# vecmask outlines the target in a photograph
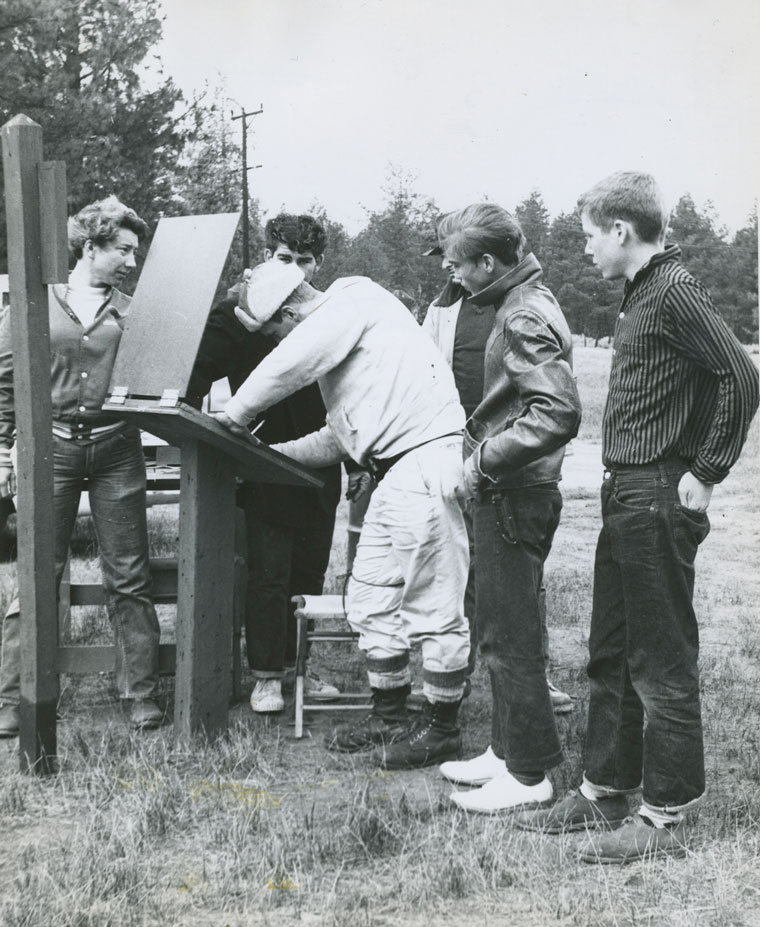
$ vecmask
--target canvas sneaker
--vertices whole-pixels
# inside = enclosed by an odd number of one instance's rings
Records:
[[[503,811],[538,807],[551,801],[553,794],[553,788],[549,779],[545,777],[541,782],[535,785],[526,785],[520,782],[505,769],[502,774],[492,779],[480,788],[464,792],[455,792],[450,795],[451,800],[465,811],[484,814],[493,814]]]
[[[304,697],[317,701],[330,701],[339,698],[340,692],[337,687],[324,681],[313,671],[308,666],[304,678]],[[282,680],[282,691],[288,693],[294,690],[296,681],[295,668],[286,667],[285,674]]]
[[[250,705],[252,710],[257,713],[274,713],[283,710],[285,704],[281,690],[281,680],[277,678],[257,679],[250,697]]]
[[[304,697],[318,701],[331,701],[339,698],[340,692],[336,686],[324,681],[315,673],[311,669],[307,669],[304,679]]]
[[[505,762],[497,757],[489,746],[484,753],[469,760],[463,761],[451,761],[441,764],[440,771],[444,777],[455,784],[481,786],[505,772],[506,768]]]

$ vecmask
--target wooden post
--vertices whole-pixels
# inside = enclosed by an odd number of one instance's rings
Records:
[[[198,440],[187,440],[182,446],[179,530],[175,705],[175,740],[186,744],[195,732],[202,731],[211,736],[226,729],[230,690],[235,540],[235,484],[233,463],[209,444]]]
[[[59,161],[39,162],[38,171],[40,206],[40,225],[42,242],[41,263],[41,278],[43,284],[68,283],[68,247],[66,229],[67,212],[66,195],[66,177],[65,162]]]
[[[41,210],[40,188],[50,192],[50,186],[39,177],[42,160],[42,128],[25,115],[17,115],[1,128],[7,221],[12,343],[14,362],[14,400],[17,436],[18,530],[18,578],[21,619],[20,764],[22,770],[46,774],[56,771],[56,705],[58,696],[57,655],[57,613],[54,572],[54,541],[53,470],[48,299],[45,283],[54,282],[55,270],[61,271],[56,256],[46,258],[44,273]]]

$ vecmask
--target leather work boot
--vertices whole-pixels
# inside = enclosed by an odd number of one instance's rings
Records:
[[[0,738],[10,738],[18,736],[19,732],[19,708],[15,705],[6,703],[0,706]]]
[[[374,750],[371,758],[384,769],[400,769],[419,768],[458,758],[461,753],[461,735],[457,723],[457,714],[461,701],[450,703],[428,702],[419,716],[403,738]]]
[[[407,733],[410,722],[406,707],[406,699],[411,689],[410,684],[394,689],[385,690],[372,688],[372,711],[356,722],[342,724],[333,729],[325,740],[326,747],[333,751],[352,753],[370,749],[379,745],[393,743]]]

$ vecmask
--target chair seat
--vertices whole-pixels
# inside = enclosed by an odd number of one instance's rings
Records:
[[[295,613],[297,618],[303,618],[315,620],[321,620],[330,618],[339,619],[346,619],[347,615],[344,605],[345,601],[343,596],[335,594],[329,595],[296,595],[291,599],[296,606]]]

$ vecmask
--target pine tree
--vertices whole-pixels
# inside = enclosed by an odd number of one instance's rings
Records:
[[[414,191],[411,178],[403,172],[392,167],[385,191],[387,202],[384,210],[368,213],[368,226],[354,238],[352,253],[356,273],[367,275],[397,296],[421,322],[429,304],[445,283],[439,259],[423,256],[434,238],[434,230],[440,213],[434,202]]]
[[[544,266],[546,283],[556,296],[573,332],[593,338],[596,343],[613,334],[615,313],[621,297],[622,287],[620,282],[605,281],[584,254],[585,240],[578,211],[558,215],[551,225]]]
[[[3,79],[0,94],[0,121],[22,112],[43,126],[44,157],[66,161],[69,212],[112,192],[142,215],[151,225],[171,202],[175,165],[190,131],[178,121],[173,112],[183,96],[170,79],[148,73],[145,62],[162,34],[158,0],[5,0],[0,9],[0,58],[3,62]],[[0,251],[5,252],[5,216],[0,217]]]
[[[533,252],[539,262],[543,263],[550,228],[549,213],[545,206],[540,191],[533,189],[525,200],[515,207],[515,216],[519,222],[527,239],[526,252]]]

